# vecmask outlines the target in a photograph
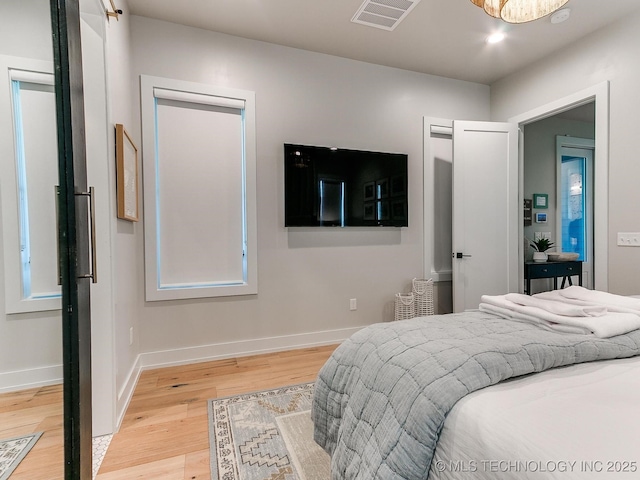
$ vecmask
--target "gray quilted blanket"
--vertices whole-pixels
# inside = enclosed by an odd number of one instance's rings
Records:
[[[441,428],[450,409],[466,394],[509,378],[581,362],[628,357],[640,354],[640,330],[606,339],[599,339],[591,336],[550,332],[533,325],[504,319],[485,312],[473,311],[460,314],[437,316],[369,326],[358,332],[340,346],[321,370],[315,388],[312,412],[316,442],[331,455],[332,479],[426,479]]]

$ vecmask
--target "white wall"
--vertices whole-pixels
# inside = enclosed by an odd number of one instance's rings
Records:
[[[411,278],[423,276],[422,140],[422,116],[467,119],[488,119],[489,90],[486,86],[377,66],[138,17],[132,17],[133,73],[135,79],[144,74],[256,91],[258,171],[258,234],[259,292],[257,296],[145,303],[140,296],[140,345],[146,364],[178,361],[342,339],[355,328],[393,318],[393,294],[409,289]],[[407,153],[409,157],[409,227],[400,230],[354,229],[302,229],[288,231],[283,225],[283,143],[287,142]],[[349,312],[349,298],[358,298],[358,311]],[[142,262],[143,252],[139,247],[138,262]],[[139,288],[144,278],[138,274]]]
[[[640,12],[630,17],[602,29],[554,55],[492,85],[491,90],[491,115],[493,120],[500,121],[523,113],[604,81],[610,81],[609,217],[608,242],[609,267],[608,271],[609,291],[620,294],[640,294],[640,248],[616,247],[616,232],[640,231],[640,216],[637,209],[640,204],[640,190],[637,186],[640,170],[635,142],[640,99],[638,92],[638,81],[640,71]]]
[[[53,52],[51,34],[50,7],[48,0],[1,0],[0,5],[0,12],[2,20],[0,31],[0,54],[53,61]]]

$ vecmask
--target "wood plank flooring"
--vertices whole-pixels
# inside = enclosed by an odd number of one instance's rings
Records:
[[[141,375],[119,432],[114,435],[96,480],[152,479],[157,480],[210,480],[207,408],[207,400],[315,380],[319,370],[336,347],[334,345],[158,369],[145,371]],[[56,385],[0,395],[0,438],[9,438],[40,431],[44,434],[14,472],[9,480],[54,480],[63,478],[63,442],[62,385]]]
[[[314,381],[319,370],[337,346],[312,348],[145,371],[141,375],[119,432],[115,434],[96,480],[124,480],[143,479],[166,480],[210,480],[207,414],[207,400],[298,383]]]
[[[53,385],[10,393],[0,394],[0,439],[12,438],[40,431],[44,432],[39,440],[13,473],[9,479],[14,480],[43,480],[62,479],[64,475],[64,455],[62,385]]]

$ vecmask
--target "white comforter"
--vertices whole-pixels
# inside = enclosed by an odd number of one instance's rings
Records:
[[[604,479],[619,480],[640,478],[640,362],[640,357],[628,359],[605,361],[565,367],[511,380],[471,393],[458,402],[448,415],[439,439],[428,480],[563,480]]]
[[[504,317],[537,324],[544,328],[569,333],[592,334],[600,338],[606,338],[626,333],[640,328],[640,299],[627,297],[601,292],[588,290],[582,287],[573,286],[566,289],[530,296],[519,294],[511,294],[495,296],[484,295],[481,299],[480,310],[492,312]]]

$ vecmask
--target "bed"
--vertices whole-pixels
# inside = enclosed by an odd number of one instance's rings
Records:
[[[312,413],[315,440],[331,455],[333,479],[471,479],[640,478],[640,349],[640,331],[634,322],[640,321],[640,301],[597,292],[598,300],[612,300],[613,304],[555,299],[561,311],[567,305],[586,307],[584,319],[571,318],[567,326],[558,327],[548,313],[537,319],[532,313],[533,306],[525,305],[526,311],[505,312],[503,298],[483,298],[484,309],[456,314],[428,317],[366,327],[340,346],[321,370],[315,389]],[[625,332],[593,330],[593,317],[601,318],[605,324],[623,322]]]

